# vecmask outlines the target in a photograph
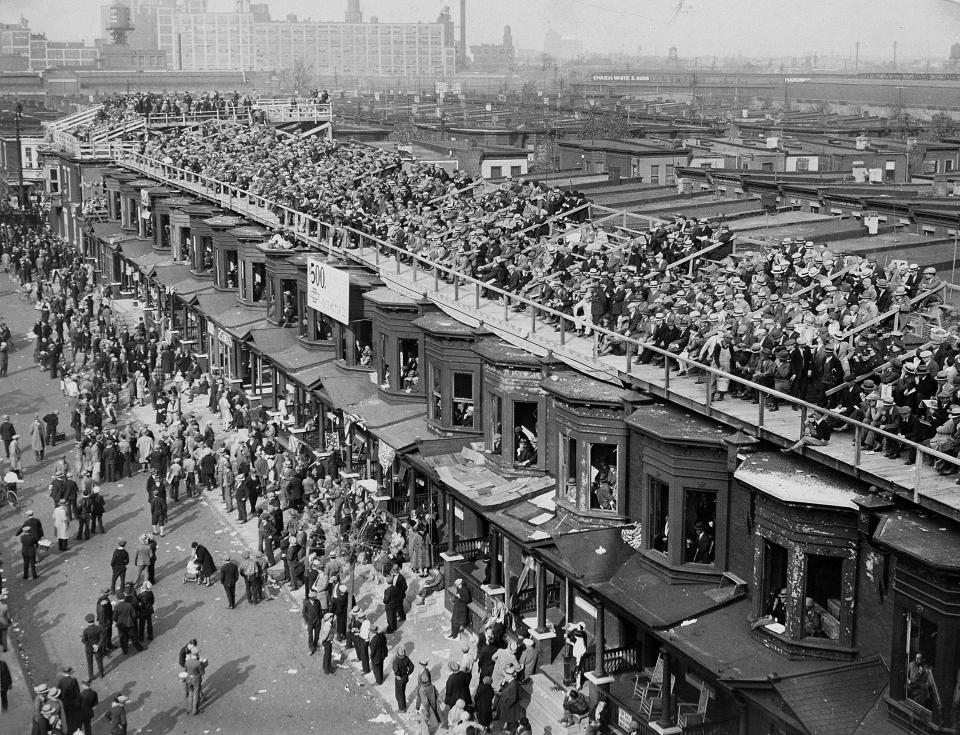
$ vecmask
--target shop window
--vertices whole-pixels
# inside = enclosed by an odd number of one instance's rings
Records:
[[[785,547],[768,540],[763,541],[763,575],[764,605],[763,614],[772,618],[777,623],[784,625],[786,620],[788,551]]]
[[[453,373],[453,426],[472,428],[475,423],[474,386],[473,373]]]
[[[906,663],[905,690],[906,699],[928,710],[934,711],[939,709],[938,703],[943,702],[935,681],[934,674],[937,658],[938,630],[937,624],[916,612],[908,612],[904,617],[904,623],[906,627],[904,639],[906,643],[905,659]]]
[[[536,465],[538,460],[538,447],[537,424],[538,404],[534,402],[514,402],[514,460],[518,465],[526,467]]]
[[[357,365],[366,366],[372,364],[372,324],[370,320],[360,320],[353,323],[353,329],[355,346],[355,360]]]
[[[669,484],[657,478],[649,477],[648,484],[650,495],[651,521],[651,548],[667,556],[669,547]]]
[[[297,299],[297,285],[295,279],[280,279],[280,309],[279,326],[293,326],[297,324],[299,319],[299,313]]]
[[[617,507],[618,474],[617,470],[618,448],[616,444],[590,443],[590,508],[611,511],[616,511]]]
[[[495,454],[501,454],[502,450],[502,397],[491,393],[490,398],[490,427],[489,450]]]
[[[252,263],[252,302],[259,302],[263,299],[264,295],[266,280],[266,265],[263,263]]]
[[[224,252],[225,258],[225,263],[224,284],[227,289],[237,289],[239,281],[239,268],[238,253],[233,250]]]
[[[440,368],[436,366],[431,366],[431,394],[432,418],[436,421],[442,423],[442,372]]]
[[[803,637],[808,638],[819,638],[839,641],[839,618],[842,593],[843,557],[825,556],[810,554],[806,559],[805,599],[804,604]]]
[[[684,496],[684,562],[710,564],[714,563],[716,528],[716,511],[717,497],[715,492],[686,490]]]
[[[400,374],[401,380],[400,388],[408,393],[419,390],[420,375],[419,356],[419,339],[398,339],[398,346],[399,360],[401,368]]]

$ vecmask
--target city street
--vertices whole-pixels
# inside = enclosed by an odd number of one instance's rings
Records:
[[[118,650],[105,660],[106,677],[92,682],[101,699],[94,732],[108,731],[102,718],[114,696],[123,692],[128,698],[129,733],[332,733],[392,733],[400,726],[384,710],[379,698],[346,666],[332,678],[320,674],[320,656],[309,657],[298,603],[284,591],[276,600],[248,606],[238,585],[238,608],[229,610],[220,584],[205,587],[182,582],[191,541],[204,543],[221,565],[224,553],[240,554],[245,548],[239,532],[211,500],[183,500],[171,502],[166,535],[158,541],[155,638],[142,653],[123,654]],[[42,682],[54,685],[61,666],[73,665],[78,679],[86,679],[86,666],[80,636],[86,614],[94,611],[96,598],[110,580],[109,560],[119,538],[126,539],[131,553],[139,535],[150,530],[144,474],[102,487],[108,505],[104,519],[106,533],[81,542],[71,539],[67,552],[44,551],[38,564],[39,580],[22,581],[17,531],[24,510],[31,509],[43,523],[47,538],[53,538],[52,505],[46,492],[55,458],[66,456],[71,467],[76,467],[74,442],[70,439],[48,450],[45,460],[37,465],[32,452],[24,449],[26,471],[21,514],[9,506],[0,507],[0,532],[5,591],[13,619],[9,653],[3,655],[15,675],[10,710],[0,716],[0,733],[29,733],[33,686]],[[29,305],[18,300],[10,277],[0,273],[0,312],[16,335],[7,378],[0,378],[0,413],[9,415],[17,430],[24,436],[34,415],[56,410],[69,437],[69,406],[59,390],[59,382],[40,372],[32,362],[32,341],[26,338],[36,314]],[[198,638],[203,657],[209,658],[203,710],[195,717],[188,714],[179,675],[178,651],[190,638]],[[210,415],[196,403],[202,421]]]

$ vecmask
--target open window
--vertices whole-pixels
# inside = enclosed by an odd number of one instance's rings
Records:
[[[537,464],[539,443],[537,433],[538,428],[537,424],[538,404],[534,402],[524,402],[518,401],[513,403],[514,413],[514,460],[516,464],[526,467]]]
[[[905,655],[906,668],[905,685],[905,698],[926,710],[936,711],[943,700],[937,686],[934,674],[937,661],[937,651],[939,630],[936,623],[917,612],[907,612],[904,617],[906,650]]]
[[[211,273],[214,267],[214,250],[211,236],[198,236],[196,244],[198,271],[201,273]]]
[[[443,416],[442,405],[442,370],[435,365],[431,367],[431,396],[432,418],[437,422],[442,423]]]
[[[617,511],[618,489],[618,448],[616,444],[592,443],[589,445],[590,455],[590,508],[611,511]]]
[[[260,302],[264,297],[266,278],[266,267],[265,263],[252,263],[252,302]]]
[[[398,339],[398,347],[400,367],[400,389],[410,393],[420,390],[420,366],[419,339]]]
[[[667,557],[669,549],[670,527],[669,511],[670,489],[669,484],[657,478],[648,477],[648,485],[650,494],[651,528],[651,548]]]
[[[279,326],[294,326],[298,324],[299,318],[299,311],[297,297],[297,284],[295,279],[280,279],[280,288],[279,303],[280,309]]]
[[[684,561],[692,563],[713,564],[715,553],[717,494],[712,491],[704,491],[686,490],[684,494]]]
[[[578,468],[578,441],[576,437],[561,433],[559,441],[559,460],[560,464],[558,473],[561,485],[561,493],[568,503],[576,505],[578,496],[577,478]]]
[[[363,366],[372,365],[373,358],[372,353],[372,324],[371,320],[359,320],[353,323],[355,358],[355,364]]]
[[[237,289],[239,282],[239,262],[237,250],[229,250],[224,252],[225,260],[224,286],[229,289]]]
[[[785,626],[787,606],[788,552],[786,548],[769,540],[764,539],[763,544],[763,572],[764,576],[762,585],[764,605],[762,614],[773,618],[775,622]]]
[[[803,634],[804,638],[820,638],[839,641],[839,621],[842,592],[843,570],[843,557],[808,554],[806,560],[806,568]]]
[[[472,373],[464,373],[454,372],[453,377],[453,409],[452,422],[454,426],[472,428],[475,422],[474,377]]]
[[[499,395],[490,394],[490,433],[488,443],[488,447],[491,452],[498,455],[502,453],[502,432],[503,400]]]

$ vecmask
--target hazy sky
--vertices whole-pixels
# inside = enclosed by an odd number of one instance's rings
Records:
[[[922,56],[937,60],[947,58],[951,44],[960,40],[960,5],[954,0],[522,0],[467,0],[468,44],[499,40],[504,24],[511,24],[515,43],[523,49],[541,49],[546,28],[581,38],[587,50],[634,53],[639,45],[645,53],[664,53],[675,44],[681,56],[737,54],[777,56],[809,53],[851,55],[858,39],[862,58],[892,59],[894,41],[898,42],[898,59],[905,60]],[[99,33],[99,8],[103,0],[0,0],[0,22],[16,22],[22,13],[30,20],[32,28],[58,40],[94,39]],[[449,4],[459,25],[459,0],[360,0],[365,19],[375,14],[383,21],[433,21],[443,6]],[[273,18],[282,18],[287,12],[322,20],[343,20],[347,0],[273,0],[269,3]],[[209,0],[211,10],[232,10],[234,0]]]

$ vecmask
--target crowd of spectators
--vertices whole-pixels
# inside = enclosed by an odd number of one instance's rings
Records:
[[[598,354],[624,354],[632,340],[673,353],[668,368],[693,376],[704,364],[918,441],[932,439],[947,421],[956,392],[937,390],[937,385],[955,387],[955,329],[925,328],[938,323],[943,285],[934,268],[894,260],[882,268],[873,257],[839,256],[822,244],[788,239],[733,253],[734,235],[726,225],[680,216],[644,231],[591,224],[585,196],[526,179],[509,180],[495,188],[481,188],[463,171],[451,175],[436,167],[401,162],[400,156],[367,146],[317,138],[297,139],[256,124],[242,132],[218,132],[212,125],[200,133],[177,131],[155,137],[145,146],[148,156],[241,188],[337,227],[346,226],[451,269],[441,276],[468,275],[552,309],[542,315],[558,329],[574,329],[587,336],[599,325]],[[711,377],[713,400],[739,398],[759,403],[760,396],[731,379]],[[864,433],[864,449],[899,456],[897,444]],[[666,358],[647,347],[636,357],[641,363],[662,362]],[[960,449],[960,430],[954,439],[950,421],[951,452]],[[769,410],[780,410],[780,400],[767,398]],[[523,311],[525,304],[514,300],[512,308]],[[908,351],[909,346],[923,343],[924,349]]]

